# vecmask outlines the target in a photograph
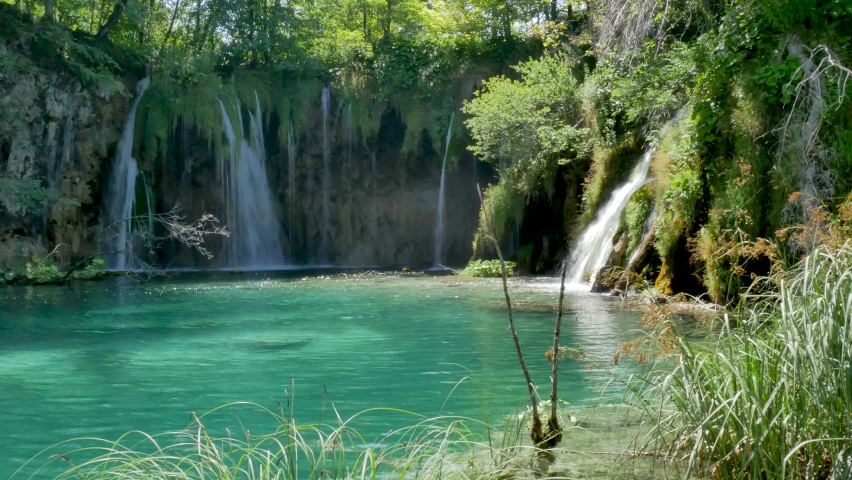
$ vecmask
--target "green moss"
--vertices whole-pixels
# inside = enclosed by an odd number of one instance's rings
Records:
[[[634,193],[628,202],[622,215],[621,225],[628,233],[628,245],[627,250],[628,254],[634,251],[642,240],[646,221],[653,207],[654,200],[651,188],[647,185],[641,188]]]
[[[670,256],[682,236],[688,232],[696,218],[697,208],[703,192],[703,184],[701,174],[702,161],[699,155],[700,149],[694,123],[690,120],[682,120],[666,131],[660,149],[669,161],[666,170],[666,183],[657,181],[657,190],[663,193],[656,198],[658,217],[655,246],[662,259]]]
[[[605,147],[597,144],[592,154],[592,163],[585,180],[582,199],[582,212],[575,225],[577,229],[583,228],[594,216],[595,211],[606,194],[613,189],[632,165],[634,158],[641,152],[635,139],[631,136],[612,147]]]
[[[526,202],[525,196],[507,184],[501,182],[496,185],[490,186],[485,191],[484,196],[485,200],[484,205],[487,205],[488,211],[488,216],[491,220],[495,235],[502,240],[506,234],[510,229],[512,224],[521,220]],[[480,225],[485,226],[485,216],[483,212],[480,215]]]

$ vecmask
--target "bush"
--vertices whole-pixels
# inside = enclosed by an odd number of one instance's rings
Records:
[[[32,261],[27,263],[25,269],[25,276],[28,281],[33,284],[46,284],[60,281],[64,276],[56,264],[50,256],[41,257],[39,256],[33,256]]]
[[[102,279],[104,275],[105,260],[101,257],[97,257],[82,269],[78,270],[63,268],[55,262],[50,255],[41,256],[33,255],[30,262],[26,263],[24,272],[20,272],[13,268],[9,268],[4,272],[0,271],[0,282],[11,283],[18,281],[35,285],[58,283],[64,283],[70,280],[81,280],[85,281]]]
[[[17,270],[13,268],[9,268],[0,274],[0,280],[5,283],[10,283],[14,282],[18,278],[20,278],[20,275]]]
[[[502,277],[502,269],[499,260],[473,260],[459,273],[462,275],[472,277]],[[505,263],[507,276],[514,276],[514,271],[518,265],[515,262],[507,261]]]
[[[105,265],[105,260],[101,257],[96,257],[83,269],[73,273],[72,277],[77,280],[94,280],[103,278],[104,274],[103,269]]]

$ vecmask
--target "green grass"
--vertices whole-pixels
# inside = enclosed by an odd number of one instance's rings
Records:
[[[334,478],[368,479],[383,478],[502,478],[510,471],[528,468],[527,464],[538,449],[520,444],[526,415],[509,415],[498,425],[467,417],[449,416],[426,417],[412,412],[388,408],[369,409],[344,420],[333,406],[328,412],[324,401],[320,420],[315,423],[298,424],[294,417],[292,388],[285,406],[278,402],[276,410],[255,403],[239,402],[224,405],[201,415],[191,414],[192,422],[183,430],[153,435],[139,431],[130,431],[114,441],[96,438],[80,438],[63,441],[44,450],[20,468],[11,478],[24,478],[23,469],[38,468],[26,478],[84,479],[166,479],[311,479]],[[271,433],[258,434],[246,429],[242,431],[227,431],[227,437],[216,437],[207,430],[208,419],[241,409],[249,409],[266,417],[263,424],[277,426]],[[363,437],[353,426],[367,421],[370,415],[385,413],[411,418],[408,426],[387,432],[381,439]],[[331,416],[331,421],[323,421],[323,416]]]
[[[727,317],[717,345],[699,347],[682,339],[674,366],[647,379],[651,388],[638,395],[640,401],[657,422],[649,441],[663,446],[663,451],[687,478],[849,478],[852,468],[849,457],[852,440],[852,258],[852,247],[848,244],[834,252],[819,248],[777,280],[764,279],[762,286],[772,292],[746,298],[738,314]]]
[[[201,415],[191,414],[192,421],[185,429],[155,435],[133,430],[114,441],[96,438],[79,438],[61,442],[46,449],[22,467],[10,478],[99,479],[236,479],[270,480],[347,478],[360,480],[380,478],[415,479],[598,478],[656,479],[662,467],[652,456],[630,457],[636,441],[635,428],[644,424],[642,415],[619,408],[587,408],[574,411],[577,417],[561,410],[559,414],[565,426],[563,447],[547,452],[532,446],[525,428],[529,423],[529,410],[499,418],[496,424],[489,423],[487,410],[483,410],[484,420],[448,415],[429,417],[397,409],[383,408],[368,409],[344,420],[333,406],[315,423],[298,424],[294,418],[292,393],[284,405],[278,404],[277,409],[246,402],[228,404]],[[267,417],[252,423],[278,426],[270,433],[260,434],[255,430],[229,431],[223,438],[212,435],[206,426],[215,418],[246,411]],[[390,431],[378,438],[366,438],[356,431],[356,425],[368,423],[371,415],[389,413],[409,420],[408,426]]]

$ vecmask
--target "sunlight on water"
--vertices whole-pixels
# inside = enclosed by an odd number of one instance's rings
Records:
[[[166,280],[120,285],[116,280],[65,287],[21,287],[0,289],[0,420],[5,434],[0,437],[0,477],[6,477],[43,448],[69,438],[91,436],[112,439],[131,429],[158,432],[180,429],[190,423],[190,412],[203,412],[228,402],[249,401],[275,408],[295,379],[297,422],[317,422],[325,391],[328,406],[333,405],[344,418],[373,407],[394,407],[430,416],[438,414],[456,384],[467,377],[446,402],[443,413],[498,419],[524,403],[525,387],[510,338],[499,282],[492,280],[469,281],[447,276],[378,274],[361,276],[352,274],[307,272],[218,274],[186,273]],[[610,358],[622,341],[633,338],[639,314],[622,308],[616,300],[592,295],[568,296],[562,336],[565,345],[582,348],[597,369],[570,360],[563,364],[559,394],[573,406],[615,402],[620,392],[614,390],[601,397],[600,386],[612,378]],[[547,391],[550,367],[542,355],[551,345],[557,283],[549,279],[514,279],[512,283],[519,333],[535,381]],[[250,408],[221,412],[208,427],[213,435],[248,430],[262,432],[276,428]],[[385,412],[367,414],[354,424],[367,441],[380,441],[383,432],[415,422],[412,418]]]

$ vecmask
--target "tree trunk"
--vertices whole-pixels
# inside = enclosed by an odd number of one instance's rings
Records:
[[[54,13],[54,0],[45,0],[44,6],[45,10],[43,18],[47,20],[53,21],[55,20]]]
[[[561,324],[563,313],[567,260],[563,258],[561,272],[561,282],[560,291],[557,308],[557,315],[554,333],[554,339],[552,361],[552,370],[551,379],[552,385],[550,398],[551,402],[551,411],[548,421],[543,441],[546,447],[553,448],[562,440],[562,429],[559,423],[558,414],[558,374],[559,342],[561,331]]]
[[[505,263],[498,241],[493,229],[486,205],[483,200],[481,190],[477,183],[477,189],[489,232],[489,236],[493,242],[501,265],[502,281],[503,290],[506,303],[509,323],[511,333],[518,357],[519,362],[525,377],[529,392],[532,414],[532,424],[530,430],[530,435],[534,445],[538,446],[544,439],[542,424],[538,410],[538,405],[535,388],[528,370],[518,337],[514,322],[511,300],[508,292],[507,281],[507,275]]]
[[[386,0],[387,10],[386,14],[386,18],[383,27],[383,38],[384,42],[389,43],[390,41],[391,30],[392,18],[393,0]]]
[[[657,224],[655,222],[653,226],[650,230],[644,237],[642,241],[638,247],[633,259],[626,266],[615,288],[625,293],[630,286],[630,273],[634,271],[645,259],[652,248],[656,237],[655,233]]]
[[[363,5],[363,29],[364,41],[369,42],[368,19],[367,4],[365,0],[362,5]]]
[[[106,38],[111,31],[118,23],[126,7],[127,0],[119,0],[115,4],[112,12],[104,25],[100,27],[96,35],[98,39]]]
[[[169,26],[165,35],[162,43],[161,50],[164,50],[168,44],[170,37],[172,33],[177,14],[182,0],[177,0],[170,20]]]

